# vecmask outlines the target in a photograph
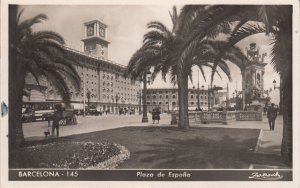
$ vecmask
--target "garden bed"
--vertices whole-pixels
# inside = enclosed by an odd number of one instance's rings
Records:
[[[69,169],[110,169],[114,168],[120,164],[120,163],[129,158],[130,153],[126,148],[120,145],[107,142],[54,142],[50,143],[30,146],[22,148],[15,153],[14,165],[12,165],[12,168],[46,168]]]

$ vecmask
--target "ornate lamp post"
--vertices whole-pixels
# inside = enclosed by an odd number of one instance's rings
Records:
[[[281,83],[281,79],[280,82],[280,86],[278,87],[276,87],[276,83],[277,83],[275,79],[274,79],[273,83],[274,87],[274,92],[275,90],[275,89],[279,89],[279,114],[282,114],[282,96]]]
[[[197,95],[197,106],[200,111],[200,94],[199,83],[198,81]],[[202,85],[201,87],[203,90],[204,86],[204,85]]]
[[[240,106],[241,107],[243,111],[244,106],[242,103],[242,106],[238,105],[239,97],[241,95],[243,95],[243,91],[241,91],[235,90],[235,97],[236,95],[235,100],[236,104],[236,108],[237,110]]]
[[[137,92],[137,97],[139,100],[139,116],[141,113],[141,92]]]
[[[90,90],[87,90],[87,95],[86,93],[88,102],[88,109],[90,105],[90,103],[91,94]]]
[[[142,123],[148,122],[147,111],[146,97],[147,91],[147,83],[150,84],[151,80],[151,73],[149,69],[147,72],[145,70],[143,77],[143,86],[144,84],[143,93],[143,112]]]
[[[117,93],[115,97],[116,105],[116,114],[118,114],[118,106],[117,108],[118,102],[120,97],[119,97]]]

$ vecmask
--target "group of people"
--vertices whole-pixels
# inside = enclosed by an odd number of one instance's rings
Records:
[[[158,125],[159,124],[161,111],[160,110],[159,108],[154,108],[152,111],[152,116],[153,124],[154,124],[156,120]]]
[[[65,114],[64,116],[64,111],[62,105],[58,104],[54,106],[54,112],[48,119],[48,127],[50,127],[51,126],[51,122],[52,120],[52,135],[53,137],[56,130],[56,135],[59,136],[59,126],[64,125],[76,125],[79,123],[77,117],[77,116],[75,113],[71,114]]]

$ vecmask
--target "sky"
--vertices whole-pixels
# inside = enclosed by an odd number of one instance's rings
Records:
[[[83,23],[88,21],[97,19],[108,25],[108,40],[110,43],[108,49],[108,59],[126,66],[134,52],[142,45],[143,36],[147,31],[146,25],[151,21],[159,21],[165,24],[171,31],[172,25],[169,13],[172,9],[172,5],[164,5],[79,5],[39,5],[21,6],[25,9],[20,20],[34,16],[40,13],[45,13],[49,19],[34,26],[34,30],[51,30],[57,32],[63,36],[68,46],[83,52],[83,42],[80,40],[84,38],[84,28]],[[279,78],[278,74],[274,73],[273,68],[270,64],[270,51],[272,42],[269,37],[264,34],[258,34],[247,38],[237,44],[246,54],[245,48],[254,41],[260,49],[260,53],[266,53],[268,54],[264,62],[269,64],[265,68],[264,84],[265,90],[273,87],[273,80],[275,79],[279,85]],[[213,84],[225,88],[228,82],[229,88],[229,93],[231,93],[236,89],[241,91],[241,74],[239,69],[234,65],[230,65],[232,79],[231,83],[223,73],[221,79],[216,76]],[[149,88],[167,88],[174,87],[169,83],[164,83],[159,75],[158,77]],[[206,88],[210,81],[210,70],[206,68],[206,83],[200,73],[199,80],[200,86],[204,85]],[[193,70],[193,83],[189,82],[189,87],[197,86],[198,80],[198,71],[195,67]],[[277,105],[279,101],[279,90],[271,92],[271,100]],[[178,10],[182,6],[177,6]]]

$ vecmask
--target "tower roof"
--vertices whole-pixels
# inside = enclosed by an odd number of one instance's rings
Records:
[[[106,28],[107,28],[107,25],[100,21],[101,20],[94,19],[96,20],[92,20],[90,21],[84,22],[84,26],[94,23],[97,23],[102,26]]]

